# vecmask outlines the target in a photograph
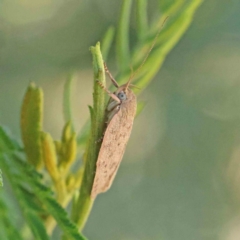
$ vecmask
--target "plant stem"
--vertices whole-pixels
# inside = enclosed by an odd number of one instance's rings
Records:
[[[100,43],[97,43],[95,47],[90,48],[93,58],[94,80],[93,106],[93,108],[90,107],[91,119],[91,132],[90,137],[86,151],[85,158],[85,162],[83,178],[79,196],[75,204],[73,204],[72,213],[72,219],[77,225],[80,230],[82,230],[86,222],[92,208],[94,200],[90,196],[96,168],[96,163],[99,151],[101,144],[98,140],[102,137],[104,128],[105,99],[105,93],[98,84],[96,80],[100,81],[104,86],[106,85],[105,80],[105,75],[103,62],[102,55],[100,49]]]
[[[117,40],[116,49],[117,55],[116,53],[116,58],[118,65],[120,71],[124,71],[127,68],[129,68],[130,55],[129,44],[129,32],[130,20],[131,12],[132,0],[123,0],[119,25],[117,33]]]
[[[148,28],[147,8],[147,0],[138,0],[137,3],[137,32],[139,40],[140,41],[142,41],[144,38],[147,32]]]

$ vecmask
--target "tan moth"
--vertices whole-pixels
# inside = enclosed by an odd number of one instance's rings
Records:
[[[106,108],[106,122],[107,126],[103,138],[98,157],[96,164],[96,171],[94,180],[91,192],[91,198],[94,199],[98,194],[106,191],[110,188],[113,181],[115,177],[123,156],[125,151],[126,146],[130,136],[137,107],[137,100],[135,95],[130,88],[132,86],[130,83],[136,73],[140,70],[154,46],[161,29],[160,29],[157,34],[145,58],[140,66],[136,71],[130,78],[127,83],[120,86],[118,84],[109,71],[106,65],[104,65],[106,74],[107,73],[113,84],[117,89],[113,94],[108,90],[99,82],[98,82],[101,87],[107,92],[110,97],[108,104]],[[166,18],[163,23],[162,27],[167,19],[167,18]]]
[[[117,90],[113,93],[109,92],[106,88],[99,83],[102,88],[110,95],[110,99],[107,106],[106,111],[106,119],[107,127],[103,138],[96,165],[96,171],[93,185],[91,193],[91,198],[95,199],[94,198],[100,193],[107,191],[110,187],[114,179],[123,156],[128,140],[130,136],[135,115],[136,111],[137,105],[136,97],[130,88],[130,83],[131,77],[125,85],[119,86],[115,79],[112,77],[105,64],[105,69]]]

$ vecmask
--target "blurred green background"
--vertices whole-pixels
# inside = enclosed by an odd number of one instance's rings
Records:
[[[192,25],[184,36],[168,56],[160,72],[139,99],[147,102],[145,109],[136,120],[128,147],[118,174],[112,188],[106,194],[98,196],[84,232],[89,239],[110,240],[240,240],[240,66],[240,19],[239,14],[240,0],[208,0],[203,3],[196,13]],[[0,2],[0,69],[1,73],[0,84],[0,117],[1,123],[8,126],[16,136],[20,136],[19,123],[20,108],[23,95],[30,80],[43,87],[45,95],[44,130],[50,132],[55,138],[59,138],[64,122],[62,112],[62,95],[64,83],[70,72],[74,72],[76,83],[73,96],[74,120],[78,131],[89,116],[87,105],[91,104],[92,92],[92,79],[91,56],[88,48],[101,39],[108,26],[117,24],[120,11],[121,1],[97,0],[84,1],[74,0],[64,1],[58,0],[9,0]],[[152,20],[156,14],[155,8],[160,1],[149,0],[149,16]],[[108,62],[109,68],[115,70],[113,47]],[[130,27],[132,36],[131,45],[134,45],[134,32],[135,26],[134,20]]]

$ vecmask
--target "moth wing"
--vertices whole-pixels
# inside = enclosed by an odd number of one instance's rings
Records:
[[[107,191],[110,187],[113,181],[116,174],[124,153],[129,138],[131,133],[134,117],[134,115],[129,115],[124,108],[120,108],[120,110],[113,117],[106,129],[102,143],[99,153],[98,158],[96,165],[96,174],[95,176],[91,194],[91,197],[94,198],[100,193]]]

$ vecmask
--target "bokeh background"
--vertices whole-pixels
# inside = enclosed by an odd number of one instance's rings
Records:
[[[83,234],[90,239],[110,240],[240,240],[240,60],[240,0],[206,0],[197,11],[192,24],[187,32],[168,56],[161,70],[149,86],[138,98],[148,103],[142,113],[137,117],[129,144],[121,166],[112,188],[105,194],[99,196],[95,204]],[[62,111],[62,96],[64,83],[69,73],[74,73],[75,85],[72,98],[76,128],[79,130],[89,116],[87,105],[92,102],[92,79],[91,58],[89,47],[99,41],[108,27],[117,24],[120,11],[121,1],[101,0],[78,1],[74,0],[65,1],[61,0],[9,0],[0,2],[0,120],[2,124],[7,125],[16,136],[20,137],[19,118],[22,97],[29,82],[33,81],[43,88],[45,100],[44,107],[44,130],[50,132],[55,138],[59,138],[64,122]],[[152,20],[156,14],[157,0],[149,0],[149,16]],[[108,62],[109,68],[115,70],[114,48],[112,48]],[[130,27],[133,37],[135,25],[133,20]],[[130,44],[134,44],[134,36]]]

